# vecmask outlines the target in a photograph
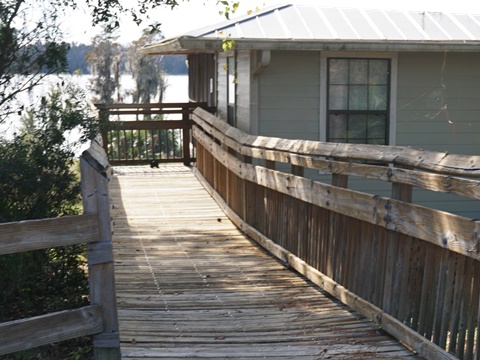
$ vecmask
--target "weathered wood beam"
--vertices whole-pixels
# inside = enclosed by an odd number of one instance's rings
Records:
[[[98,220],[95,215],[81,215],[79,216],[72,216],[49,219],[31,220],[0,224],[0,254],[4,254],[15,253],[61,246],[66,246],[97,241],[99,237],[99,231]]]
[[[20,320],[12,321],[0,324],[0,355],[11,353],[70,339],[95,334],[101,332],[103,328],[102,310],[100,305],[92,305],[73,310],[68,310],[54,313]]]

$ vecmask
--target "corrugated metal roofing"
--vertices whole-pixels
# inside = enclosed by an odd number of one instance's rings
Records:
[[[387,10],[340,8],[306,5],[284,5],[268,8],[236,19],[188,33],[183,35],[200,38],[224,38],[228,36],[233,39],[330,40],[363,40],[376,41],[380,40],[405,41],[480,41],[480,15],[440,13],[436,12],[403,11]]]
[[[181,54],[214,52],[222,49],[222,39],[229,38],[235,40],[236,49],[265,50],[305,50],[330,51],[480,51],[480,15],[431,12],[341,8],[306,5],[283,5],[268,8],[219,24],[196,30],[145,48],[141,51],[147,54]]]

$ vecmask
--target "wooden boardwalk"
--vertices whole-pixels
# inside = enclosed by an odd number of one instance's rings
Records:
[[[400,359],[417,357],[362,316],[352,311],[303,278],[287,269],[240,232],[226,217],[187,167],[170,165],[159,169],[144,167],[115,168],[110,188],[113,203],[115,272],[120,328],[122,359],[194,358],[224,359]]]

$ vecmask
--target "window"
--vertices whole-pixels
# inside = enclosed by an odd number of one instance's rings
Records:
[[[364,58],[327,58],[327,93],[326,140],[332,142],[375,144],[389,144],[390,82],[391,64],[389,59],[374,58],[370,59]]]

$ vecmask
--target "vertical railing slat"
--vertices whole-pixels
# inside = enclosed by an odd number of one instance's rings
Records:
[[[184,165],[189,166],[191,162],[190,145],[191,142],[190,137],[190,131],[191,127],[189,125],[190,118],[190,114],[184,111],[182,115],[182,119],[184,123],[184,126],[182,130],[182,141],[183,159]]]

